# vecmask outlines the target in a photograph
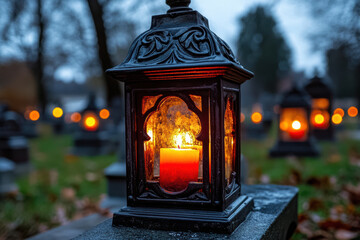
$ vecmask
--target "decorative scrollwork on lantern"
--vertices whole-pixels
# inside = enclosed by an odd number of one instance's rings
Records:
[[[190,63],[199,62],[200,57],[203,62],[213,59],[216,59],[221,62],[228,60],[234,63],[239,64],[229,46],[209,29],[206,27],[200,25],[184,29],[174,29],[173,31],[151,30],[147,31],[136,40],[131,48],[128,56],[122,65],[135,65],[139,63],[149,65],[167,64]]]

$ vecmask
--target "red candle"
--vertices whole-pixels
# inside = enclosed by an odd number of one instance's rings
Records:
[[[288,132],[290,137],[295,140],[297,140],[302,139],[305,135],[305,129],[302,128],[300,121],[296,120],[294,122],[293,120],[291,127]]]
[[[165,148],[160,148],[160,186],[165,189],[169,191],[176,192],[181,191],[187,188],[188,184],[193,181],[196,182],[198,181],[199,155],[199,151],[194,149],[187,149]]]

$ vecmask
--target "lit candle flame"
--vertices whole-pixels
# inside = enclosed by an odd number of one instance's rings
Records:
[[[176,135],[175,138],[175,143],[179,149],[181,148],[182,144],[182,137],[179,133],[179,135]]]
[[[292,128],[295,130],[299,130],[301,128],[301,124],[300,121],[296,120],[292,122]]]
[[[314,118],[315,123],[320,124],[324,123],[325,119],[323,115],[321,114],[316,114]]]

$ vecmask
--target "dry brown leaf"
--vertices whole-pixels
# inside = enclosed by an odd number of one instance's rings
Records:
[[[350,240],[355,238],[360,235],[359,234],[355,232],[350,231],[341,229],[342,230],[337,230],[335,233],[335,238],[341,240]]]
[[[319,227],[322,229],[326,230],[335,229],[335,230],[340,229],[349,230],[353,227],[348,224],[340,220],[326,219],[326,220],[319,222]]]
[[[349,200],[355,205],[356,205],[360,204],[360,183],[358,186],[350,185],[346,185],[344,188],[344,189],[348,194]]]
[[[312,211],[315,211],[319,209],[324,208],[324,205],[323,200],[316,198],[311,198],[308,203],[309,203],[308,205],[308,209]]]
[[[72,188],[63,188],[61,191],[61,198],[66,201],[75,201],[76,193],[74,189]]]

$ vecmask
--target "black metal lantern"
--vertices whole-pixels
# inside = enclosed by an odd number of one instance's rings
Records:
[[[279,111],[278,140],[275,146],[270,151],[270,156],[274,157],[291,155],[298,156],[317,156],[319,152],[312,136],[312,132],[309,126],[309,118],[311,106],[310,98],[303,89],[295,86],[292,89],[284,94],[279,105]]]
[[[254,75],[241,66],[226,43],[209,30],[207,18],[189,8],[190,1],[165,1],[171,8],[166,15],[153,16],[151,28],[137,38],[131,47],[129,54],[123,63],[107,71],[108,75],[114,79],[125,82],[126,111],[127,177],[127,207],[114,214],[113,225],[139,226],[148,228],[224,232],[232,232],[246,216],[253,206],[252,199],[241,195],[240,176],[240,121],[241,116],[240,105],[240,85]]]
[[[314,136],[318,139],[327,140],[332,140],[334,136],[333,127],[332,123],[331,118],[332,105],[333,95],[332,91],[322,78],[315,76],[305,85],[305,89],[312,99],[312,107],[311,111],[310,120],[311,127],[313,131]]]
[[[91,94],[89,97],[87,106],[81,113],[77,113],[78,123],[80,126],[80,131],[77,131],[74,135],[74,146],[73,153],[76,155],[85,155],[90,156],[108,154],[110,153],[113,147],[108,133],[102,130],[103,126],[100,124],[101,114],[100,110],[96,105],[95,99],[96,101],[95,95]]]

